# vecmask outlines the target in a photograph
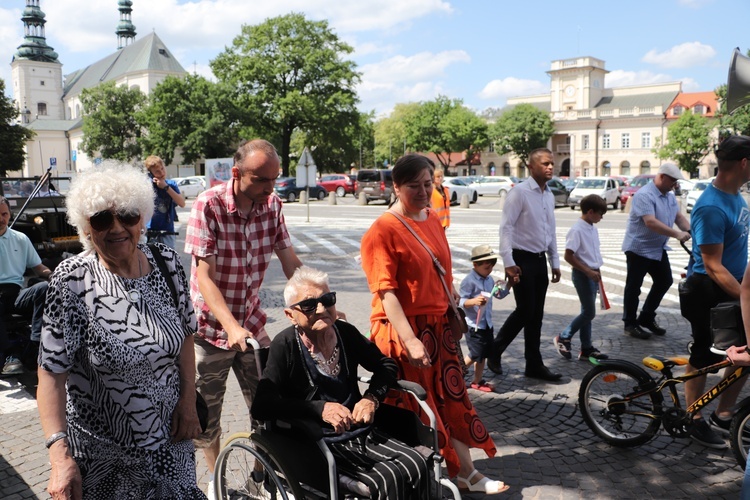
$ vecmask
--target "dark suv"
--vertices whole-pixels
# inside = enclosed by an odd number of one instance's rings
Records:
[[[355,196],[359,197],[361,193],[365,193],[366,200],[368,203],[373,200],[382,200],[387,202],[391,202],[395,199],[395,195],[393,187],[392,171],[385,169],[372,169],[370,170],[360,170],[357,175],[355,190]]]
[[[76,229],[67,222],[67,213],[62,193],[66,191],[71,179],[53,177],[37,188],[40,178],[0,178],[0,195],[7,199],[11,207],[11,221],[13,229],[27,235],[40,256],[52,268],[69,254],[81,252],[82,248]]]

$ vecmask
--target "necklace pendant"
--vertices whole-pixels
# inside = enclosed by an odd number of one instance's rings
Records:
[[[136,303],[140,301],[141,296],[140,292],[136,289],[131,289],[126,292],[127,298],[128,301],[132,303]]]

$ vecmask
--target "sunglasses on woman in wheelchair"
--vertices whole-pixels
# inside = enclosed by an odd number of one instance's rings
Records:
[[[318,302],[320,303],[326,308],[333,307],[336,303],[336,292],[329,292],[317,298],[306,299],[294,304],[290,305],[289,308],[298,307],[304,314],[313,314],[317,309]]]
[[[104,210],[94,214],[89,218],[89,222],[92,229],[101,232],[111,229],[114,224],[115,217],[123,226],[130,227],[137,225],[141,219],[140,213],[136,212],[115,212],[111,210]]]

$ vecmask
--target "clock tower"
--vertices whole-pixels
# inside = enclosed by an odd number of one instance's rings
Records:
[[[547,72],[551,78],[551,109],[552,113],[574,110],[583,110],[592,108],[598,103],[602,96],[604,85],[604,78],[607,72],[604,61],[588,56],[576,58],[552,61],[551,70]]]

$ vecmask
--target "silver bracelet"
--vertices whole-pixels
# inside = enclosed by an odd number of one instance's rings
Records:
[[[67,433],[65,431],[61,431],[53,434],[45,441],[45,446],[49,449],[52,445],[58,441],[63,439],[67,439],[68,437]]]

